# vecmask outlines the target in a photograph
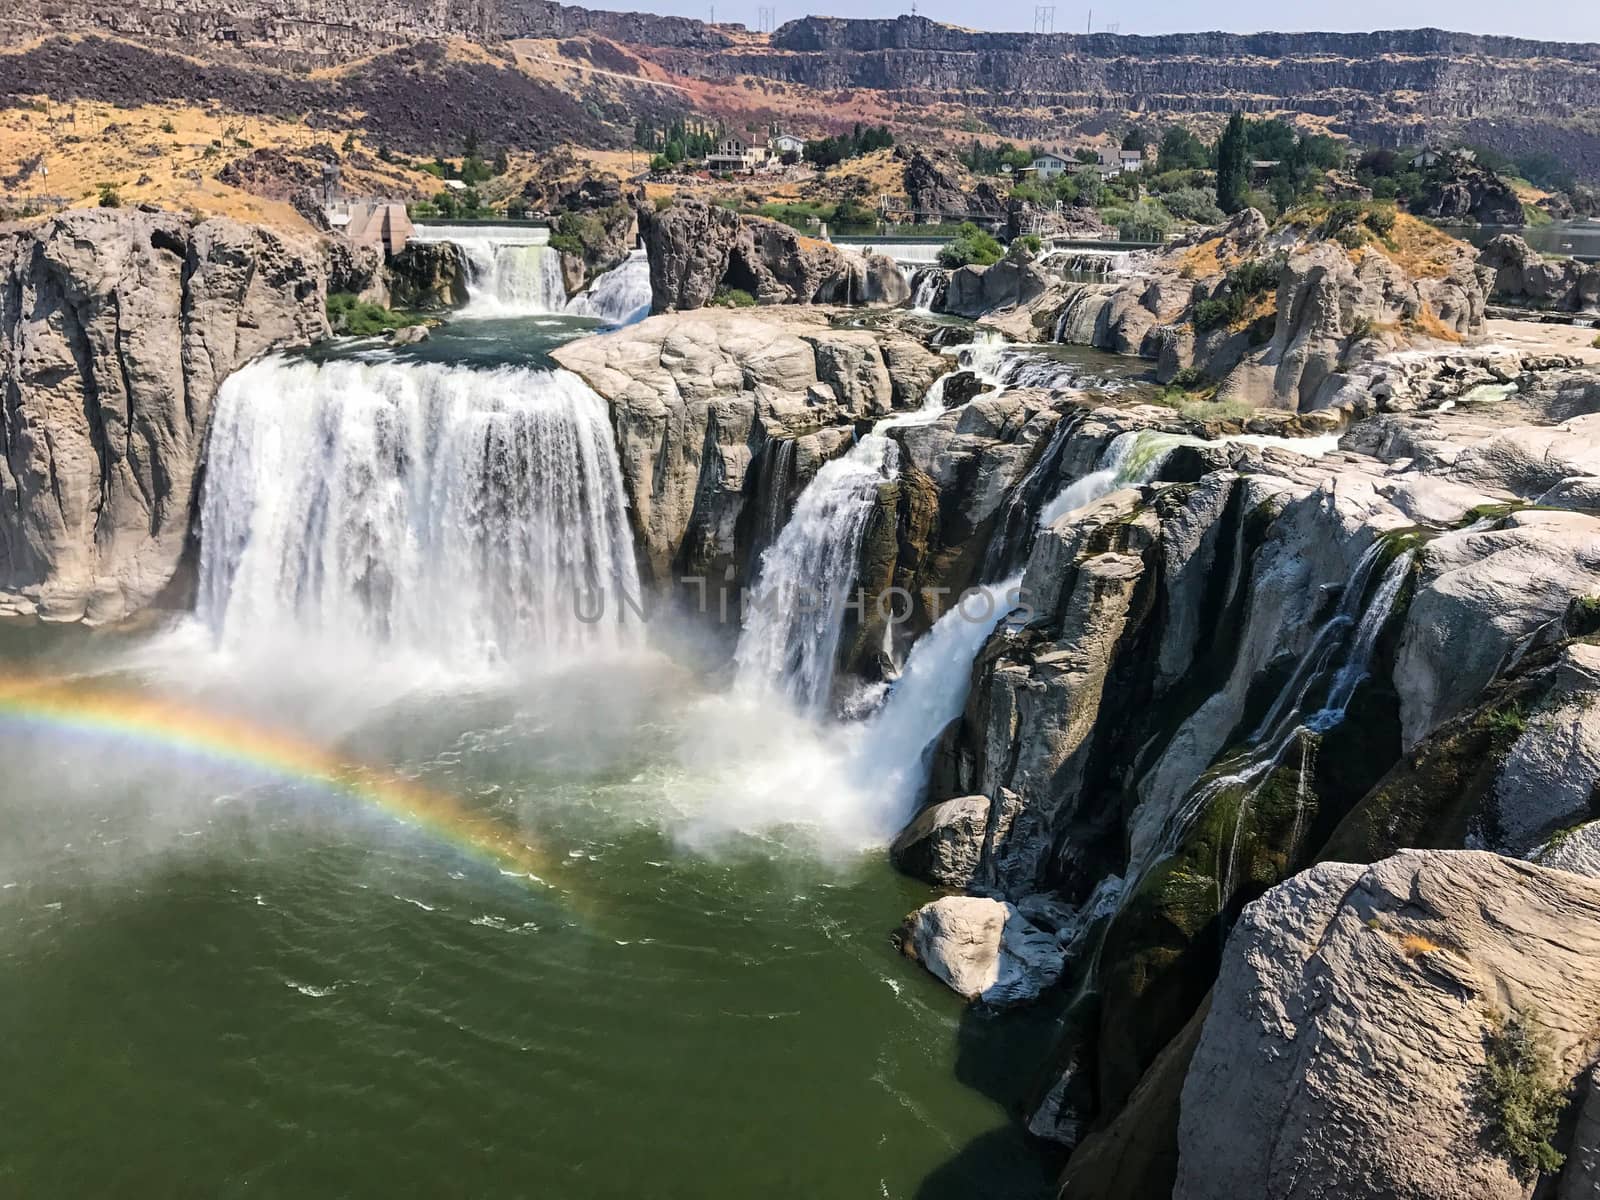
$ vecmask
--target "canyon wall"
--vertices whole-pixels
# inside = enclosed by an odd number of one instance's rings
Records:
[[[151,603],[172,580],[185,550],[213,399],[225,376],[257,354],[326,337],[326,267],[319,247],[221,218],[195,223],[181,216],[128,210],[74,211],[36,226],[0,229],[0,574],[0,611],[64,620],[115,621]]]

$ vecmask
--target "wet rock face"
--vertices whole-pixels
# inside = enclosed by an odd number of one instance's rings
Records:
[[[649,259],[654,313],[703,308],[727,288],[745,292],[759,304],[864,303],[876,300],[898,303],[907,298],[903,280],[887,281],[882,263],[873,266],[859,255],[823,241],[802,236],[787,226],[764,218],[743,216],[704,202],[678,199],[663,210],[640,209],[640,230]]]
[[[123,209],[70,212],[37,226],[0,232],[0,368],[5,416],[0,438],[0,609],[56,619],[118,620],[151,602],[172,579],[183,551],[213,399],[223,379],[245,361],[274,348],[308,343],[327,335],[325,266],[317,247],[221,218],[193,223],[180,216]]]
[[[1289,1196],[1351,1200],[1384,1197],[1522,1199],[1529,1187],[1495,1150],[1479,1095],[1493,1013],[1528,1016],[1549,1034],[1560,1082],[1569,1082],[1595,1059],[1600,998],[1600,882],[1479,852],[1413,851],[1364,867],[1331,862],[1305,871],[1246,908],[1227,946],[1212,1005],[1182,1093],[1176,1200],[1230,1200],[1242,1196]]]
[[[452,243],[411,241],[388,261],[387,270],[390,301],[394,307],[424,311],[437,311],[462,307],[468,300],[467,264],[459,248]]]

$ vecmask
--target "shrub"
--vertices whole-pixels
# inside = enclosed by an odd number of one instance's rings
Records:
[[[1150,199],[1140,199],[1133,206],[1122,221],[1118,223],[1119,236],[1126,241],[1160,242],[1171,227],[1171,217],[1161,203]]]
[[[162,132],[169,134],[176,134],[176,127],[169,117],[162,121],[159,127]]]
[[[1388,237],[1392,232],[1395,226],[1397,218],[1395,209],[1388,205],[1376,205],[1367,211],[1364,218],[1366,225],[1375,233],[1381,237]]]
[[[1202,331],[1230,324],[1233,317],[1231,306],[1227,300],[1205,299],[1195,303],[1192,314],[1193,322],[1197,330]]]
[[[954,239],[939,249],[938,257],[941,265],[952,269],[970,265],[989,265],[998,261],[1003,255],[1003,249],[993,236],[969,222],[962,225]]]
[[[352,293],[332,293],[327,296],[326,309],[330,324],[336,333],[358,336],[373,335],[410,324],[408,317],[376,304],[361,301]]]
[[[1550,1143],[1566,1106],[1565,1088],[1556,1073],[1549,1037],[1540,1030],[1532,1013],[1503,1017],[1496,1013],[1485,1039],[1486,1063],[1480,1077],[1480,1100],[1490,1125],[1490,1134],[1498,1151],[1508,1158],[1524,1180],[1530,1182],[1539,1174],[1557,1171],[1565,1159]]]
[[[1494,710],[1486,715],[1485,724],[1491,731],[1516,735],[1520,735],[1527,729],[1528,715],[1519,703],[1515,702],[1505,708]]]
[[[98,203],[99,207],[108,208],[118,208],[122,203],[117,184],[105,182],[97,184],[99,196]]]
[[[1368,317],[1356,317],[1352,322],[1349,336],[1356,341],[1361,341],[1373,336],[1376,332],[1376,324]]]
[[[1191,315],[1197,331],[1230,325],[1242,318],[1249,303],[1255,297],[1276,289],[1285,261],[1281,254],[1270,257],[1247,260],[1228,272],[1220,297],[1197,300]]]
[[[1600,349],[1600,335],[1597,335],[1591,343],[1591,346],[1596,349]]]
[[[662,212],[672,207],[675,201],[675,197],[671,195],[659,195],[653,200],[654,207],[656,212]]]
[[[723,286],[718,288],[709,302],[710,306],[735,308],[752,307],[757,306],[757,301],[753,295],[742,289]]]
[[[1224,219],[1224,215],[1218,207],[1211,193],[1198,187],[1186,186],[1162,194],[1161,201],[1174,217],[1209,225],[1219,223]]]

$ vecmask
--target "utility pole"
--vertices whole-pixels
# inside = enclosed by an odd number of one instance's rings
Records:
[[[1088,13],[1088,17],[1086,25],[1086,34],[1092,33],[1092,19],[1093,11],[1091,7]]]

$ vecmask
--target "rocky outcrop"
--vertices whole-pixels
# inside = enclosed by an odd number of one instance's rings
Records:
[[[1046,336],[1156,360],[1158,377],[1166,381],[1194,373],[1219,383],[1219,399],[1309,411],[1375,393],[1376,383],[1366,372],[1384,354],[1412,346],[1456,342],[1483,333],[1489,278],[1464,244],[1427,274],[1411,275],[1370,240],[1353,250],[1321,229],[1293,227],[1274,233],[1254,210],[1246,210],[1225,224],[1178,243],[1120,284],[1078,285],[1023,302],[1027,318],[1006,325],[1012,331],[1038,330]]]
[[[909,208],[919,222],[935,222],[948,219],[1000,222],[1006,218],[1006,201],[985,182],[970,192],[963,187],[960,169],[947,157],[937,157],[920,148],[909,151],[896,147],[896,157],[904,160],[903,183]]]
[[[1549,260],[1530,248],[1523,239],[1513,234],[1500,234],[1491,240],[1479,254],[1478,263],[1496,273],[1492,291],[1496,299],[1556,311],[1578,311],[1600,309],[1600,264],[1587,264],[1571,259]]]
[[[1481,224],[1523,226],[1525,218],[1520,199],[1508,182],[1493,171],[1456,163],[1450,169],[1427,178],[1422,193],[1411,201],[1410,210],[1419,215],[1450,221],[1474,221]]]
[[[193,223],[182,216],[129,210],[73,211],[39,225],[0,232],[0,379],[5,383],[0,462],[0,607],[57,620],[115,621],[150,603],[175,576],[188,536],[198,470],[217,387],[232,370],[261,353],[326,337],[324,266],[318,249],[272,232],[221,219]]]
[[[850,446],[857,425],[917,404],[941,368],[938,357],[908,337],[834,328],[825,309],[788,310],[780,313],[712,308],[689,314],[658,316],[610,334],[570,342],[552,353],[558,363],[579,375],[611,404],[623,476],[646,580],[668,593],[686,576],[708,579],[713,587],[737,590],[756,546],[780,528],[798,492],[822,464]]]
[[[603,172],[557,183],[531,181],[523,187],[524,200],[534,204],[533,196],[550,193],[544,205],[554,216],[555,243],[560,247],[563,279],[569,297],[579,294],[601,275],[622,263],[637,244],[639,231],[636,208],[625,195],[617,176]]]
[[[899,937],[902,950],[964,998],[1000,1008],[1033,1000],[1059,977],[1065,960],[1054,938],[1028,921],[1014,905],[991,899],[953,896],[930,902],[909,915]]]
[[[989,266],[968,265],[952,272],[942,299],[942,311],[958,316],[977,317],[999,310],[1026,305],[1044,295],[1049,285],[1049,279],[1043,269],[1033,262],[1015,260],[1009,257]]]
[[[649,259],[654,313],[702,308],[733,289],[746,293],[759,304],[860,303],[881,299],[895,304],[907,298],[903,281],[887,284],[882,263],[872,267],[859,255],[824,241],[802,236],[786,225],[765,218],[744,216],[701,201],[679,199],[661,210],[641,209],[640,230]]]
[[[418,311],[437,311],[461,308],[469,299],[467,262],[459,247],[452,243],[411,241],[389,260],[386,268],[389,302],[393,307]]]
[[[1175,1200],[1289,1196],[1349,1200],[1397,1196],[1521,1200],[1529,1193],[1526,1176],[1495,1149],[1493,1115],[1482,1099],[1487,1044],[1505,1020],[1531,1021],[1549,1036],[1559,1080],[1567,1084],[1592,1064],[1600,1047],[1600,883],[1479,852],[1408,852],[1367,867],[1330,862],[1296,876],[1246,908],[1228,943],[1211,1008],[1183,1088]]]

